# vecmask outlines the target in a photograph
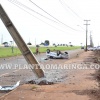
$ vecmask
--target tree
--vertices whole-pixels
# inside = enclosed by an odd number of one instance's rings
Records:
[[[3,44],[5,47],[9,47],[8,42],[3,42]]]
[[[45,43],[41,42],[40,46],[41,45],[45,45]]]
[[[71,46],[73,46],[71,42],[69,42],[69,46],[73,47]]]
[[[57,44],[53,43],[53,47],[54,46]]]
[[[9,43],[7,42],[3,42],[4,45]]]
[[[28,42],[27,45],[32,45],[31,42]]]
[[[69,45],[72,47],[73,47],[73,45]]]
[[[45,40],[45,42],[44,42],[47,47],[50,43],[49,40]]]
[[[54,43],[53,42],[53,46],[57,47],[58,46]]]
[[[71,42],[69,42],[69,46],[71,46]]]
[[[80,43],[81,45],[82,48],[82,43]]]
[[[36,47],[41,47],[38,45],[36,45]]]
[[[67,43],[66,46],[68,47]]]
[[[59,45],[62,46],[62,44]]]
[[[60,46],[60,44],[56,45],[59,46]]]

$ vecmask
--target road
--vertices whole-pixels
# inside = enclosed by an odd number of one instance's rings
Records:
[[[48,60],[41,63],[48,64],[65,64],[76,65],[71,69],[46,69],[45,72],[47,79],[55,79],[53,80],[58,82],[57,83],[52,85],[42,85],[29,84],[25,84],[20,86],[16,89],[5,95],[1,94],[4,96],[0,97],[0,100],[12,100],[12,98],[15,100],[23,99],[28,100],[41,100],[39,99],[48,100],[67,100],[80,100],[81,97],[81,100],[100,100],[99,81],[99,79],[95,77],[99,75],[99,69],[98,71],[95,69],[86,69],[89,68],[93,63],[93,67],[94,66],[98,64],[94,62],[94,56],[98,57],[100,57],[93,52],[91,51],[87,51],[89,52],[84,52],[78,56],[77,56],[73,59],[68,60],[64,59],[58,59]],[[11,74],[3,78],[6,78],[6,81],[9,81],[7,80],[10,76],[11,78]],[[19,75],[18,78],[23,77]],[[86,67],[86,66],[88,67],[84,69],[85,66]],[[26,74],[28,71],[24,73]],[[17,73],[20,72],[19,70]],[[82,68],[83,67],[83,69],[79,69]],[[22,76],[23,73],[21,73]],[[22,70],[20,71],[22,72]],[[15,75],[14,73],[13,75]],[[11,79],[10,81],[12,81]]]
[[[4,58],[0,59],[0,85],[10,85],[15,84],[16,81],[21,80],[21,84],[22,84],[29,80],[33,79],[37,79],[37,75],[36,77],[35,73],[33,73],[31,69],[26,69],[26,67],[24,67],[28,64],[27,63],[23,56],[15,56],[17,57]],[[69,53],[69,57],[71,58],[67,59],[58,59],[44,60],[44,58],[46,58],[46,57],[45,53],[39,54],[40,55],[35,55],[35,56],[41,64],[51,64],[49,63],[56,64],[61,64],[70,59],[74,57],[77,57],[80,53],[84,52],[83,50],[79,49],[78,50],[74,50],[66,51]],[[60,74],[59,75],[59,76],[56,74],[61,73],[63,73],[64,70],[56,70],[50,69],[52,70],[44,69],[44,71],[47,79],[48,77],[49,81],[51,79],[53,81],[54,81],[56,76],[56,81],[62,77],[62,74],[61,75],[60,77]],[[60,79],[59,81],[61,81]]]

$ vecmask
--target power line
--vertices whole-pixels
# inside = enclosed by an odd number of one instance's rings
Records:
[[[81,29],[85,31],[85,29],[79,25],[76,25],[82,28]]]
[[[69,32],[67,32],[62,30],[50,24],[49,24],[46,22],[35,16],[24,9],[10,1],[11,0],[8,0],[9,2],[16,6],[20,9],[24,11],[30,15],[41,21],[46,24],[62,32],[67,33]]]
[[[57,19],[50,14],[46,11],[40,7],[35,3],[33,1],[29,0],[30,2],[40,9],[47,14],[53,18],[57,20]]]
[[[27,9],[43,17],[49,20],[57,23],[57,22],[41,14],[32,9],[27,6],[16,0],[14,0],[13,3],[17,3],[18,5],[22,6]]]
[[[42,16],[42,17],[46,17],[44,18],[51,20],[52,22],[52,20],[37,12],[30,8],[20,2],[19,2],[16,0],[15,0],[11,2],[16,3],[19,4],[17,5],[23,6],[23,7],[32,11]],[[75,31],[79,31],[67,25],[55,18],[56,20],[62,24]],[[56,21],[53,20],[55,23]],[[15,1],[16,1],[17,2],[15,2]]]
[[[75,13],[73,14],[75,15],[83,21],[83,17],[82,19],[71,7],[69,7],[64,1],[60,0],[59,1],[65,9],[64,4],[65,4],[67,8],[71,10],[71,12]]]
[[[67,9],[65,7],[66,7],[77,17],[82,21],[83,21],[83,18],[81,17],[70,7],[62,0],[59,0],[59,1],[64,8]],[[79,26],[84,30],[84,28],[82,26],[78,25]],[[63,5],[65,4],[65,6]]]
[[[60,23],[69,28],[75,31],[79,31],[67,25],[56,18],[43,9],[33,2],[34,1],[28,0],[37,7],[50,16]]]

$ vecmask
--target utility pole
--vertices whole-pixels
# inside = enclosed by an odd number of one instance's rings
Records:
[[[87,50],[87,37],[88,29],[88,25],[91,25],[87,23],[89,22],[87,21],[91,21],[89,20],[83,20],[86,21],[86,24],[83,25],[86,25],[86,52]]]
[[[5,26],[8,30],[14,40],[22,53],[29,65],[30,64],[31,64],[31,68],[33,72],[35,72],[38,77],[38,78],[42,78],[45,77],[44,72],[41,68],[41,67],[38,61],[34,55],[30,50],[24,41],[20,34],[17,30],[16,28],[10,19],[1,5],[0,6],[0,17],[3,22]]]

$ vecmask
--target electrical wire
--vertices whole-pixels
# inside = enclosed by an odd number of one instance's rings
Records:
[[[16,0],[13,0],[12,2],[24,7],[25,8],[41,16],[47,19],[56,23],[57,23],[57,22],[41,14],[32,9],[27,6]]]
[[[50,24],[49,24],[46,22],[35,16],[24,9],[17,5],[12,2],[10,1],[12,0],[8,0],[9,2],[16,6],[20,9],[27,13],[35,18],[48,25],[52,27],[53,27],[53,28],[65,33],[70,33],[65,31],[64,31]]]
[[[46,11],[40,7],[35,3],[33,1],[29,0],[29,1],[37,7],[50,16],[58,21],[58,20]]]
[[[80,14],[78,14],[70,7],[62,0],[59,0],[59,1],[61,4],[65,9],[66,11],[66,7],[77,17],[82,21],[83,21],[83,18],[78,15]],[[82,26],[78,25],[76,26],[80,26],[83,30],[85,30]],[[65,5],[65,6],[64,7],[64,5]]]
[[[60,0],[59,1],[65,9],[66,6],[69,10],[70,9],[71,12],[83,21],[83,18],[81,17],[70,7],[64,2],[64,1]],[[65,7],[64,5],[65,3]]]
[[[67,25],[56,18],[43,9],[35,3],[33,1],[29,0],[29,1],[37,7],[50,16],[60,23],[69,28],[73,30],[77,31],[79,31]]]
[[[48,18],[41,14],[28,7],[20,2],[19,2],[17,0],[13,0],[17,2],[13,2],[16,3],[21,6],[23,6],[23,7],[32,11],[36,13],[45,18],[55,22],[57,23],[57,22],[53,20]],[[52,17],[62,24],[73,30],[77,31],[79,31],[65,24],[54,17]]]

